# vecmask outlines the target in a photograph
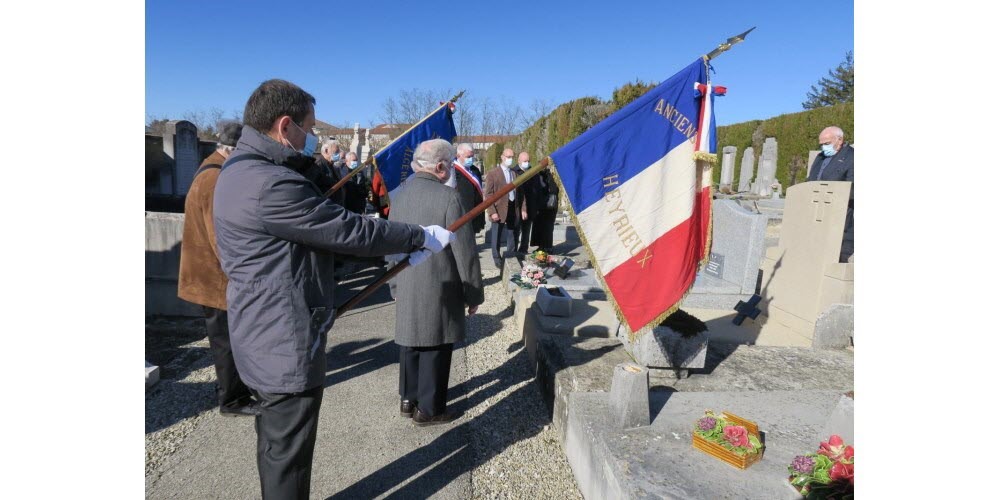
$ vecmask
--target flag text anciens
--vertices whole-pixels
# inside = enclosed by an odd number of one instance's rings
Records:
[[[661,98],[657,103],[653,111],[662,116],[693,143],[695,142],[697,134],[697,129],[695,128],[696,122],[693,122],[674,107]]]

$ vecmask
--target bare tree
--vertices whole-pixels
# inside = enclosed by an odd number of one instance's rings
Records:
[[[535,98],[524,115],[524,119],[522,125],[522,129],[526,129],[536,123],[540,119],[544,118],[551,113],[553,106],[550,101]]]

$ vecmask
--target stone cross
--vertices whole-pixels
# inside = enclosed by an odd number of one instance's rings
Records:
[[[753,320],[755,320],[761,311],[756,305],[762,300],[760,295],[754,295],[746,302],[740,300],[734,309],[739,313],[733,319],[733,324],[737,325],[741,325],[745,318],[749,317]]]
[[[728,193],[732,191],[732,187],[734,175],[735,159],[737,148],[734,146],[725,146],[723,150],[720,185],[719,190],[724,193]]]
[[[755,155],[752,147],[747,147],[744,151],[741,163],[739,181],[738,192],[746,192],[751,190],[751,180],[754,174]]]

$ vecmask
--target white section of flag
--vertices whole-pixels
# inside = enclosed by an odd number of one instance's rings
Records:
[[[608,273],[631,258],[630,247],[626,247],[613,222],[621,216],[622,212],[609,213],[621,202],[630,226],[636,231],[641,241],[640,249],[649,245],[682,222],[692,217],[693,210],[696,178],[695,163],[693,159],[694,145],[689,141],[684,141],[665,156],[626,182],[617,186],[621,196],[609,201],[607,195],[577,215],[578,220],[602,272]]]

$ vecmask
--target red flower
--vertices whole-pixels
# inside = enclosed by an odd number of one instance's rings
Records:
[[[846,461],[850,461],[853,460],[854,454],[854,448],[851,446],[846,446],[842,458],[842,460]]]
[[[830,470],[830,477],[832,481],[837,481],[848,480],[853,486],[853,473],[854,465],[849,463],[836,462]]]
[[[743,447],[749,447],[749,441],[746,428],[742,426],[726,426],[724,429],[724,435],[728,442],[734,446]]]
[[[841,458],[845,450],[843,439],[838,435],[832,435],[829,440],[820,444],[819,454],[826,456],[835,461]]]

